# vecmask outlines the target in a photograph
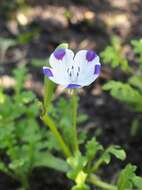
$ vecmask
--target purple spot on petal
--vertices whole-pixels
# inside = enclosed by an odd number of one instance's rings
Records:
[[[101,65],[95,65],[95,67],[94,74],[99,75],[100,73],[100,71]]]
[[[95,52],[91,50],[88,50],[86,56],[87,61],[90,62],[91,61],[97,56]]]
[[[62,60],[65,54],[65,49],[61,48],[62,49],[58,49],[54,51],[54,56],[57,58],[55,59]]]
[[[43,71],[44,75],[48,76],[49,77],[53,77],[53,73],[52,72],[49,68],[45,67],[43,67]]]
[[[76,88],[80,88],[81,86],[77,84],[70,84],[66,87],[72,89]]]

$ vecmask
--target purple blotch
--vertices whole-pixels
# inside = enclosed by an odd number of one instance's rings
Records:
[[[95,66],[94,74],[99,75],[100,73],[100,71],[101,65],[98,64],[96,65]]]
[[[43,67],[43,71],[44,75],[48,76],[49,77],[53,77],[53,73],[52,72],[49,68],[45,67]]]
[[[87,61],[89,61],[89,62],[93,60],[97,55],[94,51],[90,50],[88,50],[86,56]]]
[[[54,51],[54,56],[57,58],[55,59],[62,60],[65,54],[65,49],[61,48],[59,49],[58,49]]]
[[[70,84],[66,87],[72,89],[76,88],[80,88],[81,86],[77,84]]]

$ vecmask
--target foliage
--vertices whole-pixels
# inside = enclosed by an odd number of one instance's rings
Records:
[[[134,166],[130,164],[129,164],[120,172],[118,182],[118,190],[124,190],[128,189],[137,188],[140,190],[142,189],[142,177],[141,179],[138,175],[137,177],[135,173],[136,169],[136,166]]]
[[[14,76],[16,83],[12,96],[7,95],[2,88],[0,91],[0,153],[0,170],[15,178],[19,180],[25,188],[28,188],[28,177],[31,173],[33,168],[41,166],[50,167],[62,171],[66,171],[68,167],[66,163],[61,159],[54,157],[49,151],[52,142],[49,137],[50,132],[45,128],[40,128],[37,119],[36,119],[39,114],[40,109],[39,104],[33,92],[24,90],[24,83],[27,77],[27,69],[23,66],[14,70]]]
[[[103,58],[104,63],[108,63],[109,64],[114,68],[120,67],[123,71],[129,71],[130,69],[129,64],[128,66],[128,62],[127,60],[123,54],[123,49],[121,44],[122,44],[120,39],[118,37],[114,36],[113,36],[111,40],[111,45],[106,47],[106,48],[101,54],[102,60]]]
[[[44,97],[43,112],[41,118],[45,124],[50,128],[52,134],[56,140],[56,148],[58,151],[62,151],[66,159],[69,166],[68,170],[66,173],[68,178],[74,181],[74,186],[73,184],[72,190],[91,190],[91,184],[101,189],[114,190],[123,189],[127,188],[127,183],[131,176],[131,174],[129,178],[129,167],[127,170],[127,167],[123,170],[120,173],[118,180],[116,180],[114,185],[103,181],[99,178],[97,174],[101,169],[102,165],[109,165],[113,156],[122,161],[126,158],[125,151],[120,147],[115,145],[111,145],[107,148],[105,148],[97,141],[95,137],[89,140],[84,139],[82,147],[84,147],[83,151],[81,151],[79,146],[80,142],[78,131],[76,130],[76,126],[79,120],[80,115],[77,118],[77,113],[78,97],[76,97],[76,91],[73,91],[72,95],[70,95],[71,100],[66,100],[62,98],[53,105],[52,102],[54,99],[54,92],[53,83],[46,78],[44,85]],[[140,185],[142,178],[137,176],[136,176],[134,168],[132,172],[136,179],[133,179],[133,184],[129,188],[129,190],[133,190],[133,186],[139,189],[139,185],[135,185],[137,180]],[[127,86],[128,90],[132,93],[131,97],[129,99],[129,103],[133,103],[133,95],[137,96],[140,100],[139,94],[136,90],[136,92],[132,89]],[[122,89],[121,95],[123,95],[123,99],[125,100],[125,94]],[[113,90],[113,95],[118,93],[117,89]],[[125,179],[125,175],[128,171],[128,179]],[[83,121],[86,119],[86,116],[82,115]],[[119,88],[121,88],[121,83],[119,83]],[[109,83],[106,88],[110,88]],[[113,80],[110,84],[113,85]],[[48,100],[50,101],[45,101],[45,99]],[[132,168],[135,167],[130,165]],[[85,136],[87,137],[87,133]]]
[[[0,88],[0,170],[4,172],[12,177],[17,179],[21,182],[22,186],[25,190],[29,190],[28,178],[34,167],[49,167],[57,170],[61,172],[65,172],[68,178],[74,182],[72,190],[91,190],[92,184],[96,188],[103,190],[105,189],[110,190],[127,190],[125,189],[133,190],[133,188],[141,190],[142,184],[142,178],[136,175],[136,166],[129,164],[121,171],[118,177],[113,184],[104,181],[98,176],[104,165],[111,165],[111,161],[113,157],[123,161],[126,157],[125,151],[118,145],[111,145],[106,148],[98,142],[96,138],[94,137],[88,140],[87,134],[82,131],[78,132],[76,128],[78,124],[81,124],[89,118],[85,114],[77,112],[77,108],[79,100],[75,91],[66,98],[55,99],[55,85],[45,77],[44,84],[44,99],[43,103],[38,101],[34,93],[30,91],[26,91],[24,85],[27,78],[27,68],[24,66],[20,66],[12,72],[16,82],[13,90],[9,96],[4,89]],[[116,96],[119,92],[120,100],[127,101],[130,106],[135,107],[136,111],[140,111],[140,106],[138,106],[136,101],[132,101],[134,96],[140,101],[141,97],[141,87],[136,78],[132,78],[126,87],[130,97],[126,99],[126,93],[123,89],[123,85],[118,81],[119,90],[113,86],[115,81],[112,81],[104,87],[107,90],[112,90],[112,95]],[[39,126],[40,121],[38,119],[39,114],[43,122],[48,128],[44,126]],[[67,47],[67,44],[62,44],[58,47]],[[136,89],[128,85],[132,84]]]
[[[135,59],[137,60],[138,64],[137,68],[133,67],[129,65],[129,69],[126,69],[125,72],[129,74],[128,80],[125,83],[121,81],[117,81],[113,80],[107,82],[103,87],[104,90],[109,91],[112,96],[120,101],[124,102],[125,103],[131,107],[134,111],[141,113],[142,111],[142,65],[142,39],[138,40],[132,40],[131,44],[132,44],[133,49],[132,49],[135,54]],[[102,58],[105,63],[109,62],[109,63],[114,69],[117,65],[120,69],[124,70],[122,65],[126,65],[123,62],[123,60],[120,60],[119,57],[123,57],[122,53],[121,51],[118,55],[115,51],[113,52],[112,50],[111,54],[112,54],[110,58],[106,58],[109,54],[108,48],[112,49],[114,48],[114,44],[112,44],[112,45],[106,48],[102,54]],[[133,135],[137,133],[138,131],[138,125],[139,119],[137,119],[137,125],[133,125],[132,126],[132,130]],[[125,56],[124,59],[128,62],[127,58]],[[119,47],[122,49],[122,46]],[[136,129],[135,132],[133,129]],[[133,128],[135,126],[137,127]],[[119,61],[119,64],[116,63],[118,63]],[[115,62],[116,64],[114,65]]]

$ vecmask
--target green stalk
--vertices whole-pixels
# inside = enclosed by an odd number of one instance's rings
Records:
[[[74,139],[73,140],[73,148],[76,153],[79,149],[78,145],[77,130],[77,113],[78,103],[77,99],[76,92],[77,91],[73,90],[72,99],[72,105],[73,113],[72,111],[73,123],[73,135]]]
[[[99,169],[100,165],[105,161],[101,158],[99,159],[98,159],[93,167],[92,166],[91,172],[95,172]]]
[[[117,187],[114,185],[112,185],[103,181],[100,179],[95,175],[90,175],[89,179],[88,180],[89,182],[93,184],[97,187],[99,187],[105,190],[117,190]]]
[[[54,122],[49,116],[45,114],[45,116],[44,114],[41,118],[43,121],[50,129],[59,143],[60,145],[60,147],[64,153],[67,158],[71,156],[71,153],[68,147],[65,143],[61,135],[57,129],[57,128]]]
[[[30,189],[29,184],[27,177],[23,175],[23,176],[20,177],[21,184],[22,186],[22,190],[29,190]]]

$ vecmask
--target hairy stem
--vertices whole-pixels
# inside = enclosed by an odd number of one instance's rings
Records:
[[[64,141],[61,135],[57,129],[57,128],[54,122],[49,116],[45,114],[45,115],[41,117],[41,118],[45,124],[49,127],[56,139],[59,143],[60,145],[60,147],[64,153],[66,157],[70,157],[71,155],[71,153],[68,147]]]
[[[78,145],[77,130],[77,113],[78,103],[76,93],[76,92],[74,89],[72,96],[72,105],[73,113],[72,111],[73,115],[72,114],[73,118],[73,134],[74,138],[73,143],[73,147],[75,152],[78,151],[79,148]]]

